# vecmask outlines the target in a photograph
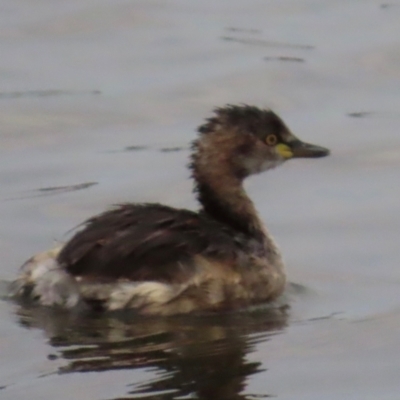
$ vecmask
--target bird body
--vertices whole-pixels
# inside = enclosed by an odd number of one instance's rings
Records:
[[[232,310],[273,300],[283,292],[286,278],[281,255],[271,236],[265,229],[243,187],[243,180],[248,176],[274,167],[293,157],[320,157],[328,154],[328,149],[306,144],[298,140],[274,112],[249,106],[227,106],[215,110],[214,116],[199,128],[199,137],[193,144],[190,168],[195,182],[195,192],[201,205],[199,212],[177,209],[158,204],[122,204],[86,221],[81,229],[64,245],[54,250],[34,256],[24,264],[15,285],[15,294],[33,299],[44,305],[55,305],[70,308],[80,305],[98,310],[134,309],[139,313],[149,315],[170,315],[195,312],[208,312]]]

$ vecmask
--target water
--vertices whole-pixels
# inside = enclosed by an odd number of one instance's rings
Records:
[[[400,3],[295,0],[194,2],[119,1],[19,2],[4,0],[0,6],[0,139],[0,222],[1,286],[15,277],[18,266],[29,256],[67,238],[69,230],[88,217],[112,204],[129,200],[163,202],[177,207],[196,208],[186,167],[189,143],[195,136],[195,129],[215,106],[240,102],[273,107],[301,139],[330,148],[332,156],[319,160],[291,161],[281,168],[248,180],[246,187],[284,254],[291,283],[286,294],[290,308],[199,318],[139,319],[130,315],[77,315],[0,301],[0,399],[187,399],[256,399],[272,397],[283,399],[398,399],[398,349],[400,338],[399,168],[400,164],[399,37]]]

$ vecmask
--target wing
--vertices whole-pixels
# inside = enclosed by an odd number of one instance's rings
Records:
[[[59,254],[58,261],[71,274],[88,278],[107,281],[117,279],[125,279],[135,281],[155,280],[155,281],[179,283],[189,278],[195,272],[194,256],[200,254],[217,259],[233,259],[237,250],[238,240],[233,231],[221,224],[200,214],[186,210],[180,210],[156,204],[124,204],[86,221],[82,230],[76,233]]]

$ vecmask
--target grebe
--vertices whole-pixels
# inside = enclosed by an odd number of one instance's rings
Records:
[[[14,295],[34,300],[43,305],[71,308],[81,305],[98,310],[135,309],[139,314],[154,315],[171,315],[184,313],[233,310],[274,300],[284,291],[286,277],[280,252],[260,220],[253,204],[246,194],[242,184],[246,177],[274,168],[289,159],[297,157],[322,157],[329,154],[329,149],[304,143],[292,134],[285,124],[273,111],[246,105],[229,105],[214,110],[214,115],[198,128],[199,136],[193,143],[190,167],[195,184],[195,191],[201,207],[199,212],[173,208],[159,204],[123,204],[87,220],[81,229],[64,245],[33,257],[22,266],[20,274],[14,284]]]

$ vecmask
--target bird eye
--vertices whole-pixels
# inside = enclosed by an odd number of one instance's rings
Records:
[[[277,143],[277,139],[276,135],[272,134],[271,134],[266,137],[265,141],[267,145],[272,146],[276,144]]]

